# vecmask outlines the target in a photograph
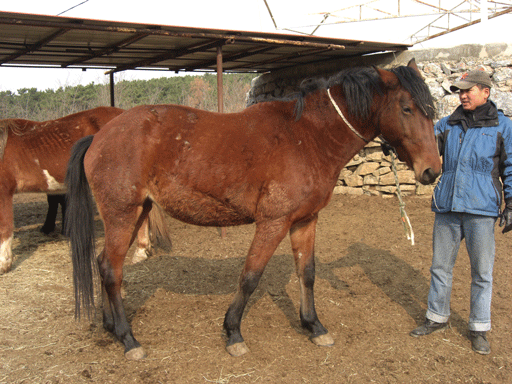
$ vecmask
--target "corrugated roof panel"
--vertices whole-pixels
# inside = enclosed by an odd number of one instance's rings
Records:
[[[223,30],[154,25],[15,13],[0,12],[0,65],[19,65],[77,67],[84,68],[109,68],[115,72],[131,69],[166,69],[182,71],[210,71],[216,69],[218,47],[222,47],[223,70],[235,72],[262,72],[322,61],[386,51],[398,51],[407,49],[408,45],[338,39],[312,36]]]

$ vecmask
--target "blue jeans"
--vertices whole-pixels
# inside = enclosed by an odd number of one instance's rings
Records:
[[[427,318],[433,321],[442,323],[447,322],[450,315],[450,300],[452,285],[453,269],[461,242],[465,237],[467,251],[469,255],[471,267],[471,290],[470,313],[468,325],[469,330],[476,331],[487,331],[491,329],[491,313],[492,279],[495,250],[494,232],[496,217],[485,216],[451,212],[449,213],[436,213],[433,234],[433,256],[431,270],[431,281],[428,302]]]

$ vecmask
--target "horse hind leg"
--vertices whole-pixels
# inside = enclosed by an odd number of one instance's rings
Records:
[[[316,229],[316,224],[318,219],[316,215],[312,220],[294,225],[290,231],[290,236],[300,287],[300,318],[302,326],[311,332],[310,340],[317,345],[322,346],[331,346],[335,343],[332,338],[328,333],[327,329],[323,326],[319,320],[315,309],[314,298],[315,266],[314,255],[314,245]]]
[[[267,264],[279,244],[285,236],[288,230],[289,226],[282,222],[272,222],[272,223],[257,224],[255,235],[247,256],[244,267],[240,276],[238,289],[233,300],[226,313],[224,321],[224,329],[227,335],[228,339],[226,346],[227,351],[233,356],[241,356],[249,351],[245,343],[240,330],[243,313],[249,299],[256,288]]]
[[[123,266],[126,255],[131,244],[132,244],[141,224],[148,212],[147,206],[145,206],[140,214],[134,212],[130,214],[109,213],[114,220],[104,218],[105,230],[105,247],[98,260],[100,274],[102,282],[103,308],[103,324],[105,329],[111,332],[122,342],[125,347],[125,357],[129,360],[138,360],[143,359],[146,355],[140,344],[135,338],[126,316],[121,294],[121,290],[123,275]]]

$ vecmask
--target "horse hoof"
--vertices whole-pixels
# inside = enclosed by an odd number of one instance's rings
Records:
[[[132,264],[136,264],[140,262],[144,261],[148,259],[148,253],[145,249],[141,248],[137,248],[134,253],[132,259]]]
[[[232,356],[237,357],[241,356],[249,352],[249,350],[246,345],[245,342],[239,342],[241,343],[237,343],[227,346],[226,348],[227,352]]]
[[[3,265],[0,262],[0,275],[1,275],[10,271],[12,266],[11,263],[7,263]]]
[[[146,354],[143,348],[142,347],[138,347],[130,350],[125,353],[125,358],[128,360],[141,360],[145,358],[146,356]]]
[[[41,227],[40,230],[40,232],[46,235],[48,235],[52,232],[53,232],[55,228],[51,229],[53,228]]]
[[[327,333],[328,334],[323,334],[315,337],[311,337],[310,339],[315,345],[320,346],[332,346],[334,345],[334,341],[332,337]]]

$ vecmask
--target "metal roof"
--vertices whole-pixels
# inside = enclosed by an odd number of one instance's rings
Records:
[[[0,66],[21,66],[104,69],[110,73],[133,69],[183,71],[217,71],[218,47],[222,47],[222,68],[224,72],[238,73],[251,72],[259,73],[334,60],[381,52],[406,50],[410,45],[299,35],[196,28],[62,17],[18,13],[0,12]]]

